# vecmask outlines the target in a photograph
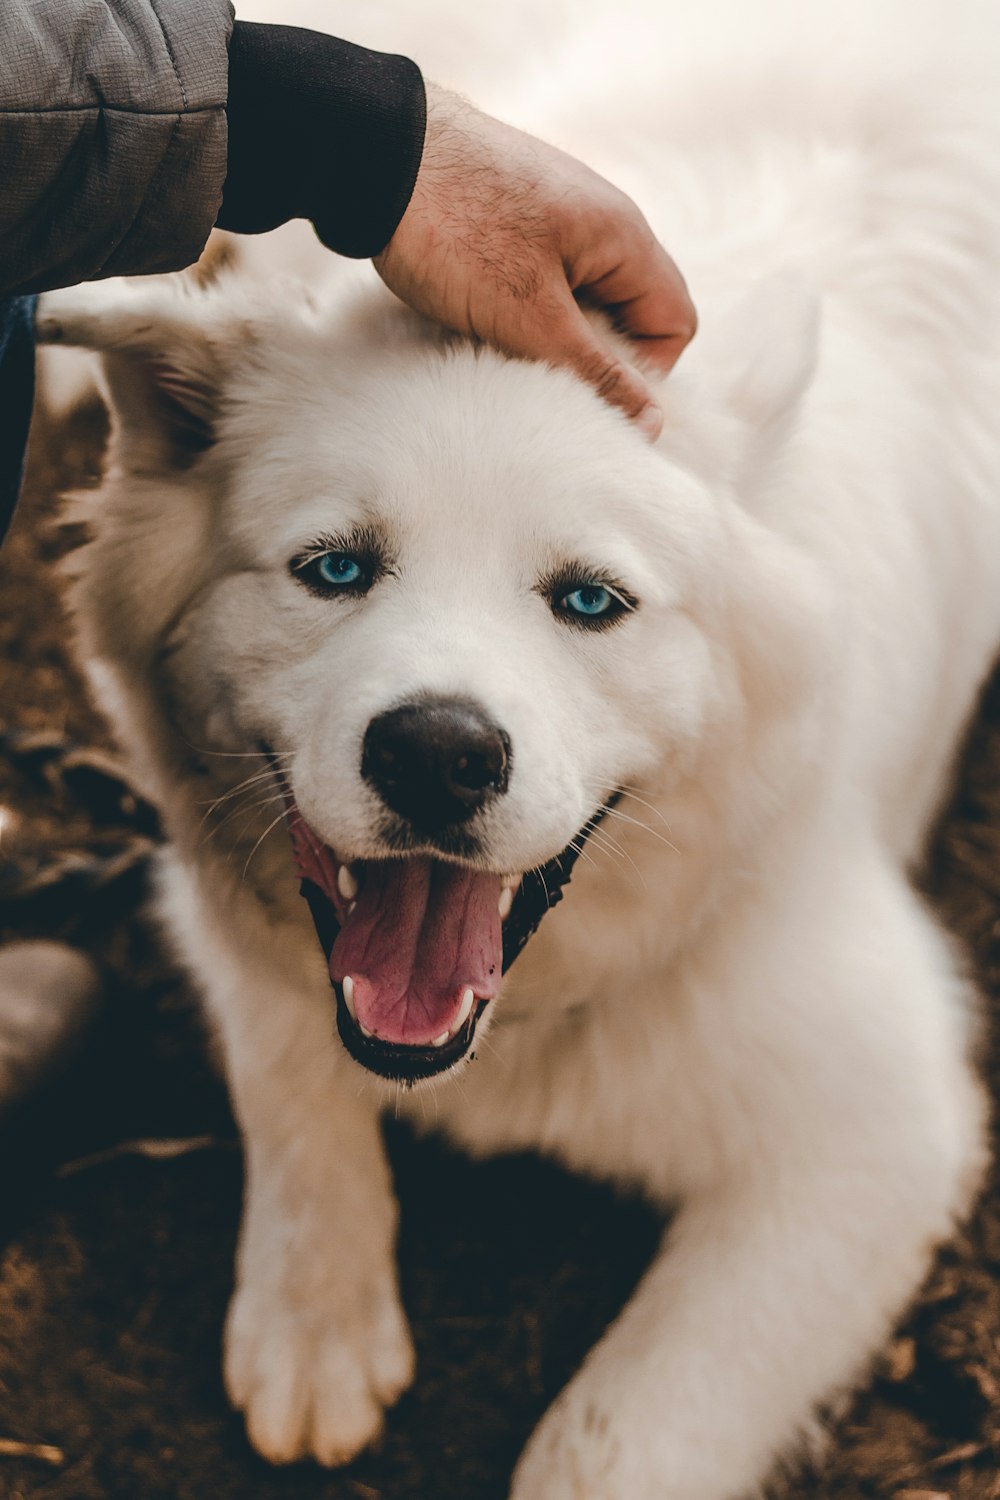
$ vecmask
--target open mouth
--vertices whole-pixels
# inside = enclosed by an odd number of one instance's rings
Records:
[[[547,911],[559,901],[584,841],[612,803],[600,808],[562,854],[526,874],[501,876],[423,854],[347,864],[308,826],[272,759],[285,793],[289,829],[303,894],[310,908],[336,998],[337,1025],[342,1042],[353,1058],[375,1074],[408,1084],[446,1071],[472,1050],[479,1018],[499,992],[502,976],[526,944]]]

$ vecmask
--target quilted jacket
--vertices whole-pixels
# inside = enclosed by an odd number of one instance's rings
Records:
[[[372,52],[308,30],[234,22],[229,0],[0,0],[0,538],[18,486],[30,403],[30,293],[94,278],[178,270],[196,261],[214,224],[240,232],[259,232],[296,217],[312,220],[323,243],[342,254],[367,258],[385,247],[405,209],[419,168],[425,125],[425,100],[420,70],[406,58]]]

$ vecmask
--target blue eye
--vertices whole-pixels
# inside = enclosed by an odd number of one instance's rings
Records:
[[[334,587],[350,587],[358,584],[364,577],[364,570],[360,562],[348,553],[329,552],[321,555],[314,559],[313,564],[316,578],[325,584]]]
[[[358,598],[364,596],[385,573],[390,571],[383,539],[369,528],[359,527],[341,536],[319,535],[287,564],[294,581],[318,597],[328,599],[335,596]]]
[[[567,623],[587,629],[600,630],[611,626],[638,607],[638,602],[622,584],[616,582],[604,583],[595,580],[593,573],[588,577],[581,566],[580,571],[567,569],[546,582],[544,592],[556,617]]]
[[[607,587],[596,584],[585,584],[563,595],[559,601],[560,607],[569,613],[584,618],[591,619],[606,616],[614,610],[618,602]]]
[[[376,566],[365,556],[345,551],[332,550],[324,552],[316,552],[293,561],[290,566],[293,576],[313,593],[328,597],[334,594],[358,595],[367,592],[374,582]]]

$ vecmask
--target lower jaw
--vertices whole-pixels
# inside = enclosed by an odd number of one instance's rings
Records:
[[[338,1033],[345,1048],[354,1060],[369,1071],[387,1080],[408,1086],[447,1072],[471,1052],[479,1019],[489,1002],[485,1000],[477,1001],[467,1021],[455,1034],[439,1047],[392,1043],[363,1033],[348,1009],[341,985],[332,980],[336,1001],[336,1014]]]

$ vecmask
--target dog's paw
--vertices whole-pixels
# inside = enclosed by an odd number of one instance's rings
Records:
[[[624,1362],[591,1360],[544,1415],[521,1456],[511,1486],[510,1500],[722,1500],[754,1490],[754,1472],[747,1472],[737,1484],[718,1462],[716,1446],[689,1437],[686,1441],[671,1420],[672,1400],[655,1380],[635,1380]]]
[[[512,1481],[510,1500],[732,1500],[732,1496],[757,1494],[764,1478],[758,1453],[755,1458],[734,1449],[732,1444],[705,1441],[701,1434],[714,1431],[718,1418],[715,1409],[683,1431],[675,1418],[686,1393],[672,1394],[653,1379],[630,1383],[626,1367],[618,1364],[609,1379],[598,1378],[594,1368],[585,1367],[544,1416],[521,1456]]]
[[[621,1446],[608,1418],[595,1409],[590,1414],[571,1412],[565,1399],[549,1411],[530,1441],[519,1462],[513,1479],[510,1500],[646,1500],[647,1491],[633,1489],[623,1467]]]
[[[329,1467],[345,1464],[381,1433],[385,1408],[393,1404],[413,1380],[414,1354],[406,1322],[393,1285],[365,1288],[354,1301],[340,1296],[333,1303],[318,1299],[294,1303],[286,1297],[271,1298],[252,1284],[239,1287],[230,1306],[225,1339],[225,1381],[232,1404],[244,1413],[250,1440],[260,1454],[275,1464],[310,1457]]]

